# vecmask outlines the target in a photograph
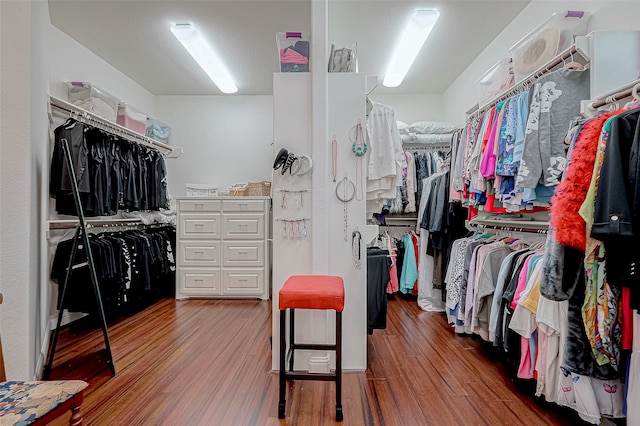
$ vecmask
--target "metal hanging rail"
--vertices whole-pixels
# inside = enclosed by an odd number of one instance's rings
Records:
[[[587,102],[587,109],[593,112],[594,111],[603,106],[614,103],[626,98],[637,95],[640,88],[640,79],[637,79],[621,87],[614,91],[596,98]]]
[[[86,228],[99,228],[131,226],[139,226],[145,224],[140,220],[130,219],[115,219],[93,220],[85,220]],[[73,229],[80,225],[79,221],[74,219],[69,220],[65,219],[60,220],[49,220],[49,230],[64,229]]]
[[[584,37],[576,37],[576,43],[571,46],[559,54],[547,63],[539,68],[524,79],[506,91],[498,95],[484,105],[480,105],[478,109],[470,114],[469,118],[480,115],[485,112],[498,103],[526,90],[540,77],[554,70],[568,59],[574,57],[574,55],[581,55],[587,62],[589,58],[586,51],[586,41]]]
[[[499,223],[501,224],[489,223],[486,221],[473,220],[468,222],[468,225],[480,229],[491,229],[510,232],[535,233],[538,234],[547,234],[549,223],[547,222],[523,221],[506,222],[508,225],[503,222]],[[521,224],[526,226],[520,226]]]
[[[70,113],[77,120],[125,138],[132,141],[158,149],[165,155],[173,152],[173,147],[138,133],[120,125],[105,119],[80,107],[50,95],[49,102],[51,106],[63,111]]]
[[[429,144],[409,143],[405,143],[402,145],[404,151],[430,151],[447,150],[451,149],[451,143],[437,143]]]

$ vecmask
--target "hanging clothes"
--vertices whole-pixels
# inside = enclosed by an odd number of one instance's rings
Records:
[[[75,120],[70,119],[54,130],[55,138],[50,170],[49,193],[56,201],[56,211],[60,214],[77,215],[71,184],[70,172],[67,168],[62,145],[64,140],[69,143],[82,206],[85,216],[113,216],[120,210],[157,210],[168,208],[167,173],[164,158],[158,150],[129,141]]]
[[[390,106],[371,101],[371,110],[367,116],[367,137],[369,148],[366,153],[367,203],[367,212],[379,213],[388,198],[396,198],[396,188],[402,184],[402,172],[406,165],[406,161],[403,151],[394,111]]]
[[[111,318],[136,312],[162,297],[172,297],[175,291],[175,227],[171,226],[164,227],[116,232],[108,232],[88,235],[96,269],[96,273],[106,315]],[[67,284],[67,296],[64,308],[71,312],[81,312],[96,314],[93,291],[87,257],[86,250],[80,245],[76,254],[71,280]],[[58,243],[51,268],[51,277],[54,283],[60,285],[58,292],[58,310],[60,307],[64,281],[73,245],[73,238]]]
[[[375,247],[369,247],[367,250],[367,331],[369,335],[373,334],[373,329],[385,329],[387,321],[387,287],[390,280],[390,276],[391,260],[389,251]]]
[[[418,271],[415,253],[415,248],[414,241],[411,235],[407,233],[403,235],[402,240],[404,247],[403,263],[401,277],[399,283],[400,292],[404,294],[412,294],[413,292],[414,286],[418,278]]]

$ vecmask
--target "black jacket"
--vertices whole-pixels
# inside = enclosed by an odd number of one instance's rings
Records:
[[[605,243],[607,266],[607,279],[612,284],[634,287],[640,284],[639,268],[640,264],[640,254],[637,249],[640,239],[640,128],[639,124],[640,108],[622,113],[613,119],[604,155],[595,202],[594,223],[592,227],[591,236]]]

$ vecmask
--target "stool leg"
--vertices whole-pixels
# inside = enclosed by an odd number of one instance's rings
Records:
[[[336,311],[336,372],[335,370],[336,378],[336,421],[341,422],[343,419],[343,414],[341,401],[342,385],[342,364],[341,360],[342,338],[342,312]]]
[[[279,392],[278,415],[278,419],[285,419],[286,398],[285,400],[286,392],[285,368],[286,348],[286,310],[280,310],[280,351],[279,362],[280,366],[279,379]]]
[[[289,371],[293,371],[294,366],[295,340],[295,309],[289,309],[289,331],[290,329],[289,337],[289,344],[291,348],[291,355],[289,361]]]

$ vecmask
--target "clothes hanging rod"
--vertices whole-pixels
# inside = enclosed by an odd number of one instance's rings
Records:
[[[88,228],[103,228],[112,227],[135,226],[145,225],[142,220],[130,219],[106,219],[102,220],[86,220],[85,222]],[[49,230],[62,229],[73,229],[79,226],[79,221],[74,219],[63,219],[59,220],[52,220],[48,221],[49,225]],[[170,225],[168,224],[160,224],[163,225]]]
[[[470,114],[469,118],[480,115],[485,112],[498,103],[526,90],[540,77],[552,71],[563,62],[577,54],[581,56],[588,62],[589,59],[579,41],[585,37],[577,37],[575,43],[532,73],[523,80],[501,94],[498,95],[486,104],[480,106],[477,110]]]
[[[105,119],[76,105],[50,95],[49,102],[51,106],[66,112],[75,114],[79,117],[79,121],[86,120],[91,122],[86,124],[97,124],[106,127],[106,130],[112,133],[117,133],[133,141],[158,149],[164,153],[167,154],[173,151],[173,147],[138,133],[118,124]]]
[[[431,144],[420,144],[404,143],[403,146],[403,150],[416,150],[431,151],[435,151],[445,149],[451,149],[451,143]]]
[[[631,96],[638,93],[638,91],[640,88],[640,79],[637,79],[621,87],[616,90],[605,95],[600,96],[592,101],[589,105],[589,109],[593,110],[597,110],[599,108],[608,104],[611,104]]]
[[[509,225],[497,224],[480,223],[472,221],[469,221],[468,225],[480,229],[491,229],[512,232],[534,233],[541,234],[548,234],[548,223],[544,222],[530,222],[528,223],[538,225],[542,226],[538,228],[534,227],[518,226],[514,223]]]

